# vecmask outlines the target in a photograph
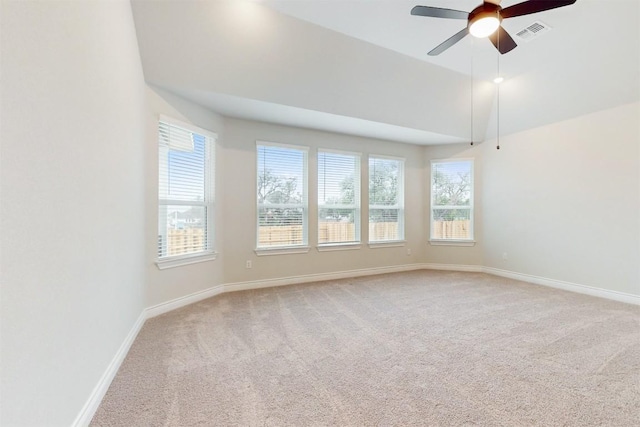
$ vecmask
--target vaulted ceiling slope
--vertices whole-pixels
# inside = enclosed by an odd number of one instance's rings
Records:
[[[408,15],[415,1],[267,1],[221,0],[200,2],[176,0],[161,2],[133,0],[132,5],[146,81],[199,103],[223,115],[422,144],[444,144],[471,140],[471,74],[475,79],[473,86],[473,139],[478,141],[493,135],[496,119],[496,89],[487,79],[496,72],[497,56],[492,47],[468,40],[437,58],[428,58],[425,52],[452,34],[450,22]],[[539,18],[554,27],[552,33],[523,45],[499,59],[507,80],[500,88],[500,133],[509,133],[640,100],[640,3],[636,0],[598,1],[580,0],[573,6],[514,23],[519,26]],[[429,5],[472,10],[478,0],[429,1]],[[607,19],[601,8],[617,12]],[[517,2],[504,0],[503,7]]]

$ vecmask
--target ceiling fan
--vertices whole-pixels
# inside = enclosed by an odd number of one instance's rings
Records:
[[[517,45],[513,39],[500,24],[503,19],[526,15],[574,4],[577,0],[530,0],[507,7],[503,9],[499,4],[501,0],[487,0],[470,12],[425,6],[415,6],[411,11],[411,15],[453,19],[467,19],[467,27],[457,33],[430,51],[427,55],[436,56],[443,52],[465,37],[469,33],[478,38],[488,37],[502,55],[514,49]]]

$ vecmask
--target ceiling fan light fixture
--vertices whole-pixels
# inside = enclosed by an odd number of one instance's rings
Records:
[[[578,0],[526,0],[503,9],[500,5],[500,0],[483,0],[482,4],[468,13],[459,10],[425,6],[416,6],[411,9],[411,15],[439,18],[467,20],[467,26],[428,52],[429,57],[439,55],[457,43],[470,33],[475,37],[480,38],[490,37],[491,42],[501,54],[506,54],[518,46],[506,30],[501,25],[502,20],[541,12],[574,4]]]
[[[484,38],[489,36],[495,32],[500,26],[500,21],[496,13],[488,12],[483,12],[485,13],[480,13],[473,17],[469,22],[469,32],[475,37],[480,38]]]

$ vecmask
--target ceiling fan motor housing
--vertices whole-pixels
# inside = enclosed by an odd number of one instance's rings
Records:
[[[578,0],[526,0],[503,9],[499,4],[501,0],[485,0],[482,4],[469,13],[458,10],[426,6],[416,6],[412,8],[411,14],[420,16],[451,19],[467,20],[467,27],[452,36],[430,51],[428,55],[435,56],[440,54],[454,45],[469,34],[479,38],[489,38],[498,51],[502,54],[508,53],[518,45],[509,34],[501,25],[503,18],[511,18],[540,12],[574,4]]]

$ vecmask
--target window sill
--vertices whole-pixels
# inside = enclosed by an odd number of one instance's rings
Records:
[[[339,251],[350,250],[357,250],[361,249],[361,243],[334,243],[332,244],[327,244],[319,245],[315,248],[320,252]]]
[[[474,240],[429,240],[429,244],[433,246],[457,246],[468,247],[475,246],[476,241]]]
[[[373,242],[369,242],[368,245],[370,249],[388,248],[391,247],[404,247],[406,243],[406,240],[396,240],[394,241],[387,241]]]
[[[192,264],[216,260],[217,256],[217,252],[209,252],[204,254],[188,255],[182,256],[168,257],[164,259],[157,260],[155,263],[158,269],[162,270]]]
[[[308,253],[311,247],[308,246],[297,246],[293,247],[285,247],[263,248],[258,248],[254,250],[257,256],[265,256],[280,255],[295,254]]]

